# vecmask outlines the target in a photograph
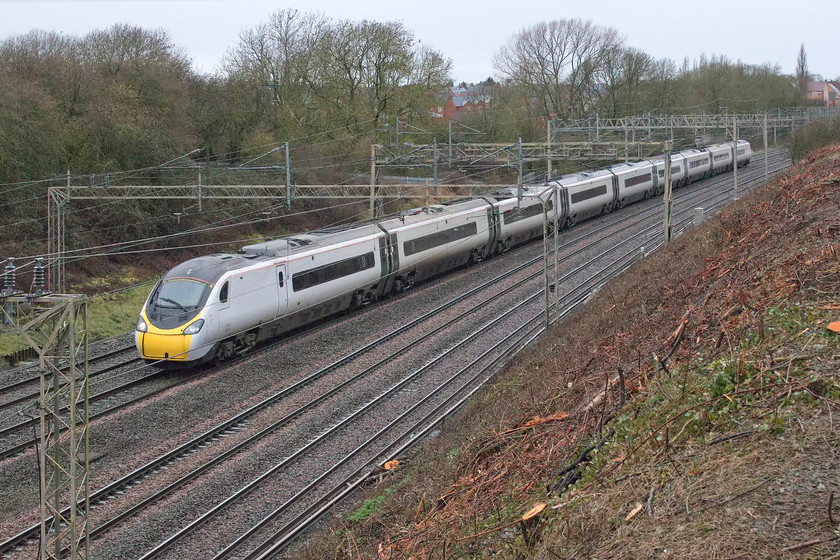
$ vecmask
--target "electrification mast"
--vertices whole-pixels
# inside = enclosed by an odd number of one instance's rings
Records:
[[[40,399],[40,508],[41,524],[40,559],[55,559],[86,560],[88,556],[89,529],[89,418],[87,296],[76,294],[51,294],[45,291],[45,269],[39,258],[34,267],[32,287],[29,294],[17,289],[15,260],[9,259],[3,274],[3,289],[0,293],[0,329],[15,333],[37,352],[40,370]]]

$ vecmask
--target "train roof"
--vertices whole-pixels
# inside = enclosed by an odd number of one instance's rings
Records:
[[[652,166],[650,161],[644,160],[646,161],[632,162],[624,162],[612,165],[608,168],[616,173],[630,171]]]
[[[493,199],[497,202],[518,198],[519,196],[519,191],[518,187],[508,187],[492,192],[484,198],[489,199]],[[549,185],[523,185],[522,190],[523,199],[525,197],[533,198],[541,195],[547,190],[553,188]]]
[[[574,184],[589,180],[601,178],[609,177],[613,174],[609,170],[605,169],[598,170],[564,175],[552,181],[561,185],[562,186]]]
[[[248,259],[263,258],[272,258],[297,254],[309,251],[314,248],[328,246],[369,236],[383,234],[374,222],[368,224],[356,224],[346,227],[338,226],[334,228],[327,228],[266,241],[246,246],[240,249],[236,254]]]
[[[399,214],[398,216],[383,220],[380,222],[383,228],[390,230],[408,225],[412,225],[426,221],[433,217],[450,215],[469,210],[488,207],[488,201],[481,199],[469,199],[465,200],[454,201],[444,204],[436,204],[407,211]]]
[[[225,272],[247,266],[251,264],[249,260],[241,256],[222,253],[217,253],[194,258],[177,265],[171,269],[164,275],[163,279],[184,278],[190,278],[200,280],[213,285]]]

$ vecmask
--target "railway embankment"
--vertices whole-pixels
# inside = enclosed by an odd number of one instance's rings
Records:
[[[443,427],[439,435],[372,482],[352,504],[297,546],[295,557],[414,558],[840,558],[840,145],[833,145],[800,161],[795,167],[644,260],[601,291],[572,317],[557,325],[499,374],[493,384]]]

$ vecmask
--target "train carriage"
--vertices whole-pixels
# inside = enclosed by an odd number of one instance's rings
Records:
[[[380,297],[383,292],[388,270],[385,254],[386,240],[385,235],[374,223],[345,229],[318,231],[243,248],[240,253],[272,258],[278,278],[285,286],[288,301],[282,324],[272,326],[272,336],[347,309],[361,306]],[[285,273],[285,278],[280,278],[281,273]]]
[[[737,152],[736,157],[739,168],[740,167],[749,165],[752,153],[751,146],[749,142],[744,140],[739,140],[737,144]]]
[[[618,187],[618,198],[616,206],[619,208],[645,198],[650,198],[655,192],[656,188],[653,164],[647,161],[642,162],[624,163],[611,166],[608,170],[616,176]]]
[[[231,295],[229,278],[234,271],[248,277],[249,283],[257,277],[263,278],[264,274],[249,260],[237,255],[213,254],[187,261],[173,268],[156,284],[142,309],[137,323],[135,337],[141,356],[148,361],[165,360],[172,362],[190,362],[203,360],[212,352],[220,336],[221,321],[226,320],[224,310],[230,307]],[[247,308],[247,314],[242,314],[240,322],[249,323],[272,319],[279,297],[271,282],[265,280],[255,293],[270,304],[256,309],[249,305],[244,296],[247,292],[238,285],[234,293],[238,293],[236,299]]]
[[[598,215],[610,212],[616,203],[617,197],[617,186],[614,175],[606,169],[589,173],[583,173],[565,176],[558,179],[555,183],[565,195],[563,212],[564,225],[570,227],[579,222]]]
[[[555,215],[555,204],[552,190],[544,187],[524,187],[522,191],[522,199],[518,198],[518,190],[513,188],[494,193],[494,198],[488,198],[488,203],[493,206],[497,230],[496,241],[491,249],[492,252],[504,252],[510,248],[542,236],[544,228],[544,218],[546,214],[550,223],[554,223]]]
[[[386,234],[392,271],[385,289],[388,293],[406,289],[423,280],[472,262],[478,262],[487,257],[495,241],[496,231],[494,224],[492,206],[485,200],[478,199],[443,205],[435,205],[424,208],[419,212],[379,222],[378,226]]]
[[[672,188],[676,189],[688,183],[686,168],[686,157],[680,153],[671,154],[671,174]],[[656,170],[656,179],[657,183],[656,190],[657,194],[663,194],[665,189],[665,160],[661,158],[650,160]]]
[[[710,155],[712,162],[712,172],[716,174],[732,169],[734,165],[733,152],[733,143],[728,143],[726,144],[719,144],[710,146],[706,148]]]
[[[712,175],[712,168],[711,155],[707,150],[695,149],[681,151],[679,154],[685,158],[685,162],[687,173],[687,183],[693,182],[708,177]]]

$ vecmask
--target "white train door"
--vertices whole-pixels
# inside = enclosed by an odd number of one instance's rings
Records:
[[[286,268],[285,263],[281,265],[277,265],[275,271],[275,276],[277,280],[278,298],[278,306],[276,316],[279,317],[283,315],[286,311],[288,303],[287,287],[289,280],[286,276]]]
[[[230,291],[230,280],[226,279],[221,288],[219,294],[219,308],[218,312],[220,333],[223,338],[228,336],[231,332],[230,300],[231,296]]]

